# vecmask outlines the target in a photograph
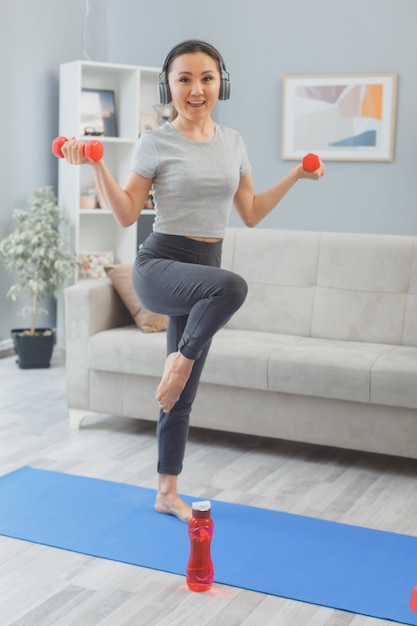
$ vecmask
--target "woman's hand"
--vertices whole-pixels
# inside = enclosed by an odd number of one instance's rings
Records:
[[[62,153],[67,162],[71,164],[78,165],[89,163],[88,159],[86,158],[84,153],[85,147],[85,142],[72,138],[67,141],[61,148]]]
[[[320,165],[315,171],[309,172],[303,169],[302,162],[297,167],[297,173],[299,178],[301,178],[313,180],[317,180],[323,176],[325,171],[325,167],[323,161],[319,160]]]

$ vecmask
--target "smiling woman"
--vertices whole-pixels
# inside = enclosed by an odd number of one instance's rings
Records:
[[[167,56],[163,65],[162,71],[160,75],[159,92],[161,104],[168,104],[172,100],[168,78],[171,66],[174,60],[182,55],[202,52],[213,59],[220,74],[221,80],[218,96],[219,100],[226,100],[230,98],[230,76],[226,69],[224,61],[217,49],[205,42],[197,40],[189,40],[181,43],[174,47]]]
[[[218,100],[220,84],[220,74],[218,65],[213,58],[202,52],[184,54],[175,58],[171,64],[168,78],[170,90],[177,115],[172,124],[177,131],[195,141],[208,141],[213,138],[215,131],[215,125],[210,115]]]
[[[159,90],[161,103],[167,104],[172,102],[171,88],[169,77],[175,60],[183,55],[204,53],[206,57],[206,62],[212,61],[208,70],[200,78],[203,83],[209,83],[219,75],[220,81],[217,94],[218,100],[227,100],[230,96],[230,78],[225,66],[224,60],[216,49],[208,43],[197,40],[192,40],[183,42],[175,47],[168,55],[164,63],[160,77]],[[187,84],[193,78],[192,73],[185,70],[182,77],[173,75],[172,79]],[[202,101],[195,100],[190,102],[190,106],[205,106]],[[178,114],[174,106],[172,121],[176,118]],[[213,71],[213,62],[215,68]]]
[[[319,180],[325,170],[320,160],[316,172],[305,172],[300,162],[281,180],[265,192],[255,195],[249,161],[243,139],[237,131],[216,124],[210,116],[217,103],[230,97],[230,78],[220,53],[207,42],[192,40],[178,44],[166,57],[159,79],[160,104],[172,104],[177,113],[176,118],[157,128],[144,131],[137,142],[130,173],[123,189],[117,184],[102,160],[88,163],[95,175],[98,189],[122,226],[128,226],[136,221],[152,186],[155,211],[153,230],[138,251],[132,275],[133,286],[142,305],[151,311],[169,316],[167,339],[167,360],[155,397],[160,409],[157,432],[158,442],[158,490],[155,507],[158,512],[172,514],[185,521],[191,517],[191,508],[177,495],[177,478],[182,469],[190,414],[213,335],[223,327],[244,302],[248,286],[241,276],[220,268],[223,238],[233,204],[246,226],[255,226],[272,210],[299,179]],[[70,140],[61,149],[70,164],[87,164],[79,141]]]

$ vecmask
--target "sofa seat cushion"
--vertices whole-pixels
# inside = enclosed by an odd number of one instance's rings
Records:
[[[311,396],[370,403],[371,374],[374,363],[382,356],[390,353],[393,349],[390,345],[311,338],[304,338],[290,349],[282,348],[274,350],[269,361],[269,390]]]
[[[200,380],[205,383],[299,395],[412,408],[417,408],[417,374],[415,368],[417,348],[371,343],[330,340],[273,333],[223,328],[215,336]],[[142,333],[134,326],[126,326],[97,333],[89,339],[88,364],[90,369],[161,378],[166,352],[166,333]]]
[[[282,348],[286,348],[290,351],[292,346],[300,341],[301,337],[297,336],[266,332],[222,328],[214,337],[201,378],[202,382],[244,388],[262,390],[268,390],[268,365],[270,357],[274,350],[278,351]]]
[[[395,346],[390,352],[383,355],[375,362],[372,372],[371,385],[371,402],[377,404],[415,409],[417,409],[417,372],[416,368],[417,358],[417,348],[405,346]]]
[[[288,346],[300,341],[300,337],[261,332],[232,330],[224,328],[219,331],[213,339],[211,348],[203,372],[201,380],[207,383],[265,390],[268,390],[268,360],[272,351],[282,346]],[[166,351],[166,333],[141,333],[134,325],[103,331],[89,338],[88,365],[90,369],[158,377],[162,375]]]
[[[134,325],[106,330],[91,336],[88,341],[88,368],[95,370],[160,377],[163,370],[166,353],[166,332],[152,333],[143,333]]]

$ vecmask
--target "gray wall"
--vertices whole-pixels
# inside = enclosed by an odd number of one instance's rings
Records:
[[[52,184],[56,191],[57,179],[57,162],[51,153],[51,142],[58,132],[59,64],[83,57],[83,25],[88,42],[87,53],[102,57],[96,60],[106,60],[107,52],[107,3],[100,0],[90,0],[90,14],[85,21],[85,0],[0,0],[0,70],[2,88],[0,102],[0,135],[1,139],[0,160],[0,239],[14,228],[12,216],[14,208],[27,208],[27,200],[36,187]],[[0,348],[5,340],[9,340],[11,328],[26,325],[27,321],[17,315],[24,304],[23,298],[14,303],[5,296],[13,279],[0,262]],[[55,324],[55,304],[49,302],[50,315],[40,320],[41,324]]]
[[[291,167],[291,162],[280,160],[281,91],[282,75],[289,74],[394,72],[399,73],[396,146],[394,163],[328,162],[324,179],[318,185],[302,180],[274,213],[263,222],[264,226],[298,229],[409,234],[417,234],[417,183],[413,155],[417,133],[415,106],[417,99],[416,63],[417,55],[417,38],[414,31],[417,20],[417,0],[211,0],[207,3],[185,0],[146,2],[134,0],[109,0],[109,61],[161,65],[166,53],[176,43],[187,38],[203,38],[217,46],[224,58],[232,79],[232,99],[218,105],[217,121],[242,131],[249,152],[256,190],[260,191],[268,187]],[[236,217],[231,223],[240,224]]]
[[[280,159],[281,90],[283,74],[394,72],[399,73],[395,160],[391,163],[328,162],[325,178],[317,184],[302,180],[280,206],[262,224],[267,227],[409,234],[417,234],[417,178],[414,172],[413,151],[416,135],[415,110],[417,83],[415,79],[417,4],[415,0],[243,0],[211,0],[207,2],[182,0],[0,0],[0,65],[3,89],[0,101],[0,126],[2,148],[0,152],[0,238],[12,230],[12,210],[24,206],[33,189],[41,185],[57,183],[57,162],[50,152],[50,143],[58,131],[58,76],[60,63],[81,58],[110,62],[160,66],[168,50],[179,41],[188,38],[203,38],[217,46],[224,57],[232,80],[232,99],[219,104],[216,114],[219,123],[237,128],[244,135],[252,165],[256,190],[260,191],[271,185],[293,165]],[[18,320],[17,313],[22,304],[11,303],[5,296],[11,280],[0,263],[0,346]],[[231,223],[236,226],[240,222],[234,216]]]

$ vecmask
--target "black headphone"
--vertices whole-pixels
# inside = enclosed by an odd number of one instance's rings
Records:
[[[211,52],[211,57],[214,53],[219,63],[221,76],[219,95],[219,100],[226,100],[230,98],[230,78],[229,74],[226,70],[225,64],[223,59],[219,52],[212,46],[204,41],[196,40],[189,40],[181,43],[176,46],[170,51],[165,60],[159,78],[159,97],[161,105],[168,105],[172,100],[170,89],[168,81],[167,70],[173,58],[181,47],[185,46],[184,49],[184,54],[192,50],[187,50],[187,46],[200,46],[201,51],[208,50]]]

